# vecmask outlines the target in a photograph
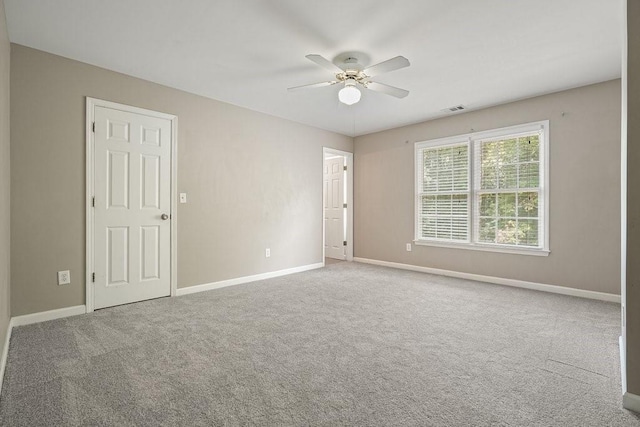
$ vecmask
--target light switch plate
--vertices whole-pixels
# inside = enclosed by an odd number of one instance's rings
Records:
[[[187,193],[180,193],[179,195],[179,199],[180,203],[187,203]]]

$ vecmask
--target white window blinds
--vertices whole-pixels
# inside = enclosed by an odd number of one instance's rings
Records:
[[[419,238],[436,240],[465,242],[469,241],[469,147],[468,143],[436,147],[424,147],[419,149],[417,154],[418,170],[422,171],[422,175],[419,181],[418,221]]]

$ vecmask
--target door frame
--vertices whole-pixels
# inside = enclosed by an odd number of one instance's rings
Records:
[[[325,157],[328,155],[339,155],[345,157],[347,165],[347,172],[346,176],[347,180],[347,213],[346,211],[347,230],[346,261],[353,261],[353,247],[353,188],[353,153],[327,147],[323,147],[322,162],[322,183],[324,180],[324,167]],[[322,264],[325,265],[325,232],[326,234],[324,215],[324,185],[322,185],[322,218]]]
[[[177,130],[178,120],[176,115],[169,114],[113,102],[90,97],[86,97],[86,233],[85,293],[86,313],[94,312],[94,301],[93,274],[95,265],[94,254],[94,210],[92,204],[93,197],[95,193],[94,189],[95,143],[93,128],[93,124],[95,120],[95,107],[102,107],[164,119],[171,120],[171,135],[170,162],[171,166],[170,175],[170,206],[170,267],[171,271],[170,278],[170,296],[175,296],[177,289],[177,163]]]

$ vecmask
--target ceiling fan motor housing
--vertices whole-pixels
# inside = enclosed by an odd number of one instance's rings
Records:
[[[348,81],[353,81],[354,83],[358,83],[366,87],[368,77],[362,71],[355,69],[348,69],[343,73],[336,74],[336,78],[337,80],[345,82],[346,85]]]

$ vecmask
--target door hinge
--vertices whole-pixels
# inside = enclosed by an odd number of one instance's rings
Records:
[[[95,132],[95,122],[93,122],[92,125],[92,132],[96,133]]]
[[[92,282],[95,282],[95,273],[92,273]]]
[[[343,166],[343,170],[346,171],[347,170],[347,166],[345,166],[347,165]]]
[[[343,241],[343,246],[347,246],[347,241],[345,241],[347,240]]]
[[[347,208],[347,203],[344,203],[343,206],[343,208]]]
[[[92,207],[95,207],[95,197],[92,197]]]

